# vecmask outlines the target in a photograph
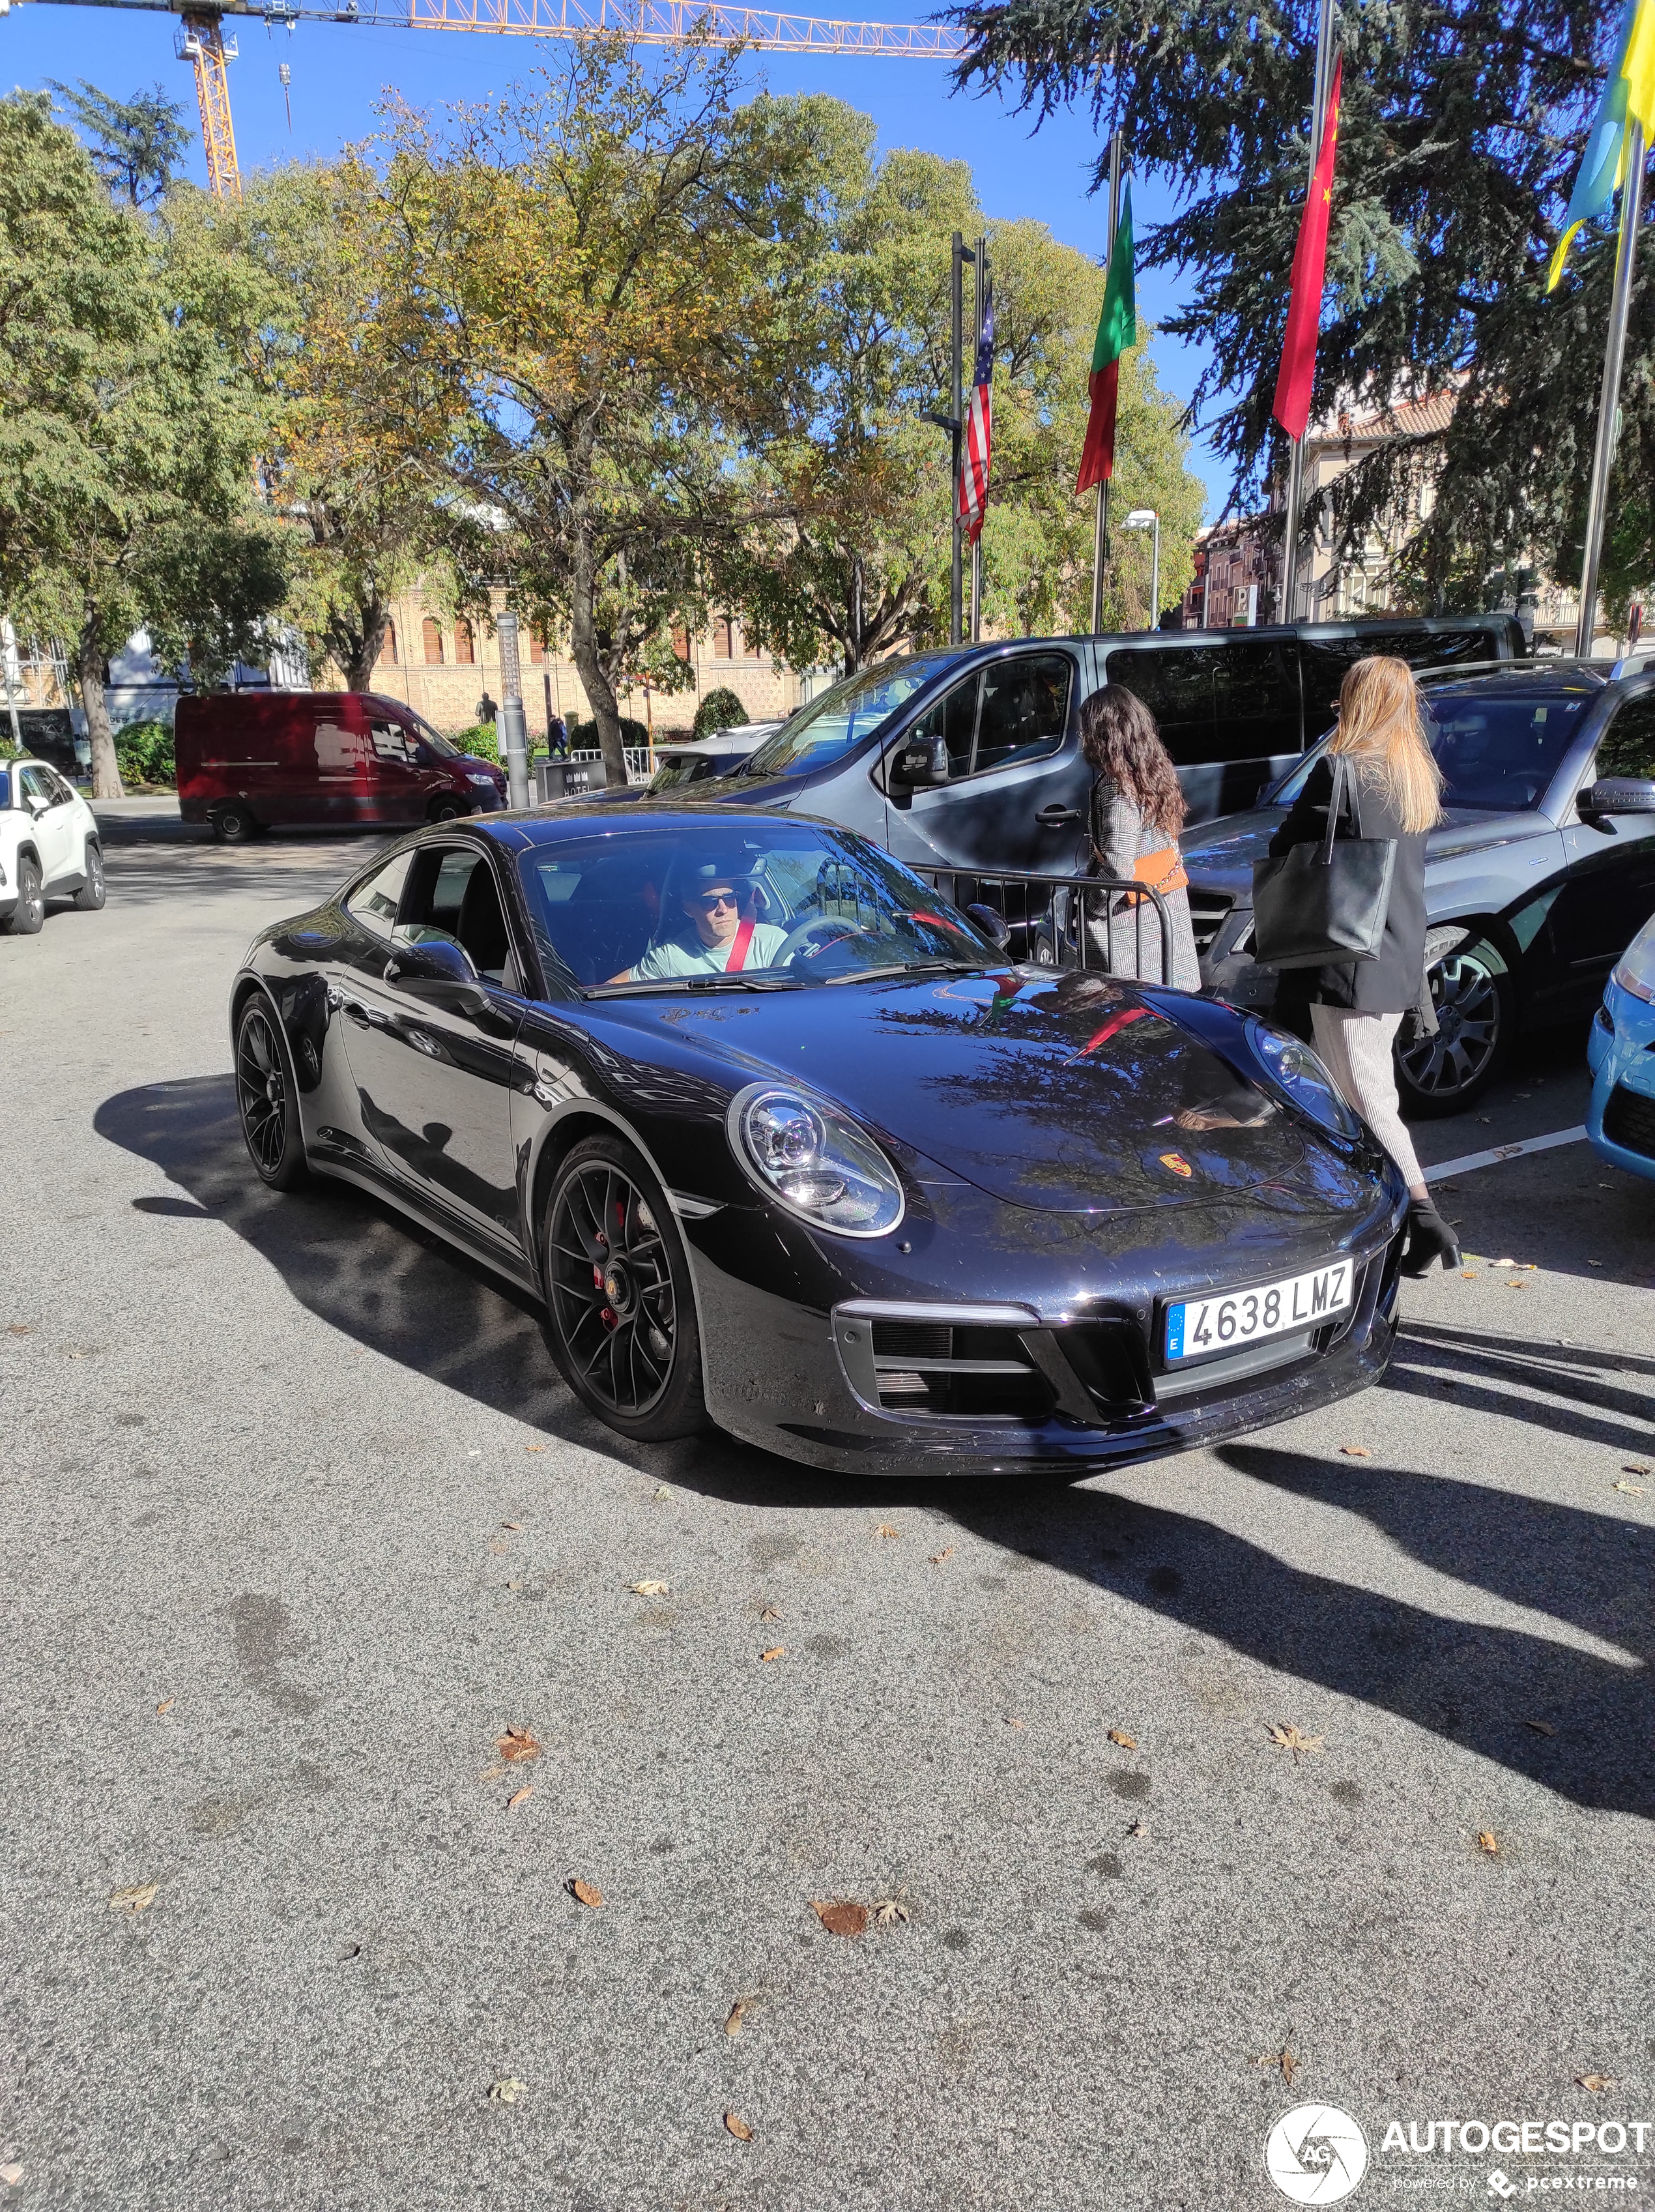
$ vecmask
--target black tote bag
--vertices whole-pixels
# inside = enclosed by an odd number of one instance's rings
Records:
[[[1379,955],[1385,927],[1397,848],[1396,839],[1370,839],[1361,836],[1359,795],[1345,756],[1336,756],[1325,837],[1319,843],[1301,843],[1254,865],[1255,961],[1283,970],[1373,960]],[[1339,840],[1337,827],[1348,799],[1356,836]]]

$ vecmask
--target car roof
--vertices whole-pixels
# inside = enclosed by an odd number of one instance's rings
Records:
[[[725,841],[749,832],[773,841],[779,830],[801,824],[844,836],[855,835],[843,825],[793,811],[781,816],[769,808],[688,807],[670,793],[651,799],[641,789],[638,802],[623,809],[588,807],[578,799],[561,800],[544,808],[470,817],[440,826],[448,835],[470,832],[518,852],[587,837],[620,838],[675,830]]]
[[[1562,656],[1501,663],[1491,667],[1455,670],[1452,666],[1416,672],[1421,683],[1434,695],[1448,689],[1459,692],[1501,691],[1516,695],[1589,697],[1598,696],[1621,672],[1637,673],[1637,669],[1622,670],[1622,664]]]

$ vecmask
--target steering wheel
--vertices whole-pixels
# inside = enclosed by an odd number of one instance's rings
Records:
[[[869,932],[842,916],[814,915],[791,928],[773,957],[773,965],[786,965],[802,951],[807,958],[815,957],[832,945]]]

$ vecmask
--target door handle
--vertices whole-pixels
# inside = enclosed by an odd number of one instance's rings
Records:
[[[1041,827],[1054,828],[1081,824],[1082,818],[1079,812],[1060,803],[1052,803],[1037,811],[1034,819]]]

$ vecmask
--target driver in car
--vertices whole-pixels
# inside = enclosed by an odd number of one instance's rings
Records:
[[[749,863],[712,860],[684,863],[675,870],[672,894],[663,903],[668,911],[676,902],[687,926],[652,946],[634,965],[611,981],[646,981],[702,974],[734,972],[771,966],[787,934],[779,927],[743,917],[743,906],[750,906],[754,873]]]

